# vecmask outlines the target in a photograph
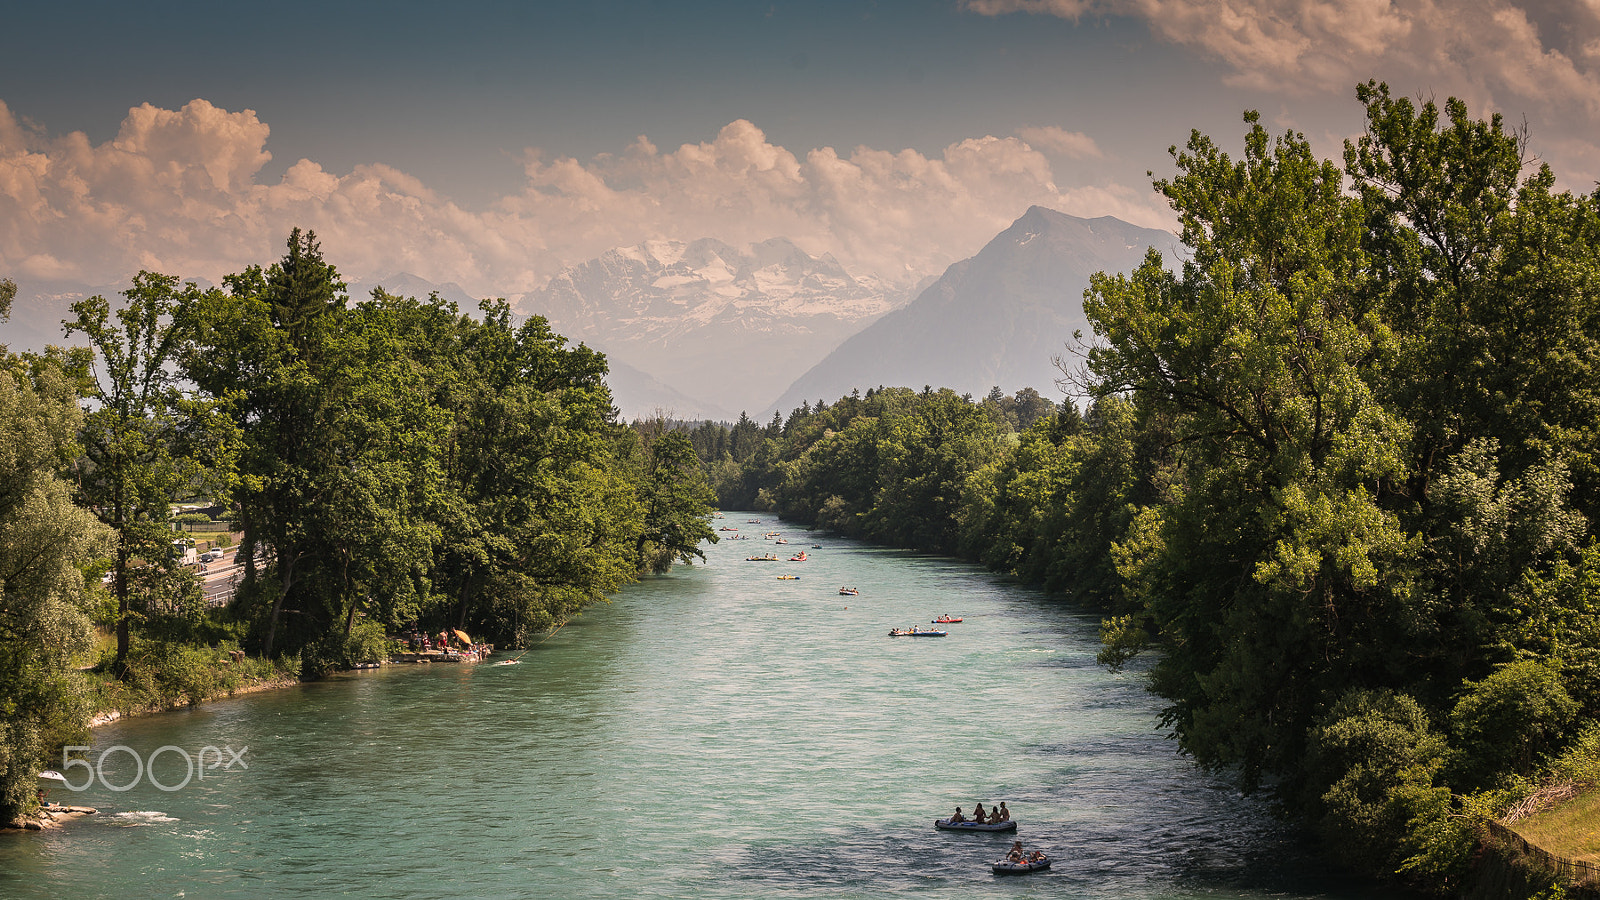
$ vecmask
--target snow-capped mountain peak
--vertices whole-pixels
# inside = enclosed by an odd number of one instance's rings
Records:
[[[912,285],[894,285],[878,278],[853,276],[832,255],[814,256],[780,236],[741,250],[709,237],[689,242],[656,240],[610,250],[592,260],[563,270],[541,289],[521,297],[518,311],[546,316],[558,332],[616,354],[682,392],[729,410],[762,404],[849,335],[910,299]],[[729,362],[744,371],[730,379]]]

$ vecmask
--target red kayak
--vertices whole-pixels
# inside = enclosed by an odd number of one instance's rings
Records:
[[[941,616],[931,621],[935,624],[944,624],[961,623],[964,619],[960,617]]]

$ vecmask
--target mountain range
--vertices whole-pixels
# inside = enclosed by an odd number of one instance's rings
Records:
[[[68,338],[63,332],[62,321],[74,317],[70,308],[74,302],[98,294],[116,303],[119,290],[128,287],[97,287],[73,281],[14,279],[17,289],[9,320],[0,323],[0,343],[14,353],[28,351],[41,352],[48,346],[68,346],[88,343],[80,333]],[[0,278],[6,277],[6,273],[0,271]]]
[[[1150,246],[1167,253],[1178,243],[1172,233],[1135,226],[1111,217],[1085,219],[1034,206],[973,257],[953,264],[910,304],[884,316],[851,337],[803,375],[761,413],[790,410],[807,401],[832,400],[856,390],[879,386],[944,387],[980,396],[996,385],[1008,394],[1026,386],[1054,398],[1053,382],[1061,374],[1052,361],[1067,354],[1075,331],[1091,334],[1082,307],[1082,297],[1093,272],[1126,272],[1137,266]]]
[[[557,332],[605,352],[613,362],[623,360],[680,393],[680,405],[665,408],[680,418],[726,418],[729,412],[763,409],[801,373],[821,360],[842,341],[911,298],[913,285],[896,286],[870,276],[853,276],[830,255],[812,256],[785,238],[775,238],[741,250],[716,240],[656,241],[610,250],[593,260],[562,270],[545,286],[516,300],[519,313],[545,315]],[[640,403],[613,385],[626,412]]]

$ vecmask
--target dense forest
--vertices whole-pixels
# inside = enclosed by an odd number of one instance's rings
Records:
[[[1600,777],[1600,319],[1600,196],[1555,191],[1553,173],[1527,159],[1523,138],[1498,120],[1472,120],[1460,102],[1414,104],[1370,83],[1358,89],[1368,117],[1365,136],[1346,145],[1343,166],[1316,157],[1300,134],[1272,138],[1249,113],[1241,160],[1198,133],[1173,154],[1178,174],[1155,183],[1180,217],[1187,256],[1174,272],[1154,250],[1135,272],[1097,276],[1084,300],[1095,333],[1063,367],[1063,381],[1083,403],[1052,404],[1030,391],[975,400],[945,391],[881,388],[797,410],[768,424],[704,425],[688,431],[723,506],[771,508],[790,520],[896,546],[964,556],[1104,611],[1102,662],[1119,667],[1155,646],[1146,671],[1180,747],[1202,765],[1276,797],[1350,864],[1445,891],[1458,884],[1475,850],[1478,823],[1530,798],[1541,783],[1594,784]]]
[[[714,501],[686,436],[651,424],[619,425],[600,353],[568,345],[538,316],[517,325],[504,301],[486,303],[475,317],[435,298],[419,301],[382,292],[352,303],[312,234],[294,231],[281,261],[228,277],[223,288],[202,291],[171,276],[140,272],[116,306],[101,296],[78,302],[66,326],[87,348],[0,356],[0,770],[0,823],[34,806],[35,774],[81,737],[95,707],[205,694],[209,681],[236,677],[238,667],[216,672],[221,651],[247,651],[257,671],[309,677],[388,655],[392,637],[408,629],[465,629],[477,639],[518,647],[644,573],[701,555]],[[229,605],[209,606],[173,538],[174,503],[193,496],[213,500],[225,508],[226,529],[241,532],[242,579]],[[16,287],[0,281],[0,320],[8,313]],[[97,652],[94,627],[115,638]]]

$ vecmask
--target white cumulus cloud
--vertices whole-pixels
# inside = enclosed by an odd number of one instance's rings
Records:
[[[1017,135],[1032,146],[1043,151],[1060,155],[1075,159],[1093,159],[1102,158],[1103,154],[1093,138],[1081,132],[1068,131],[1056,126],[1039,126],[1018,129]]]
[[[1085,216],[1114,215],[1145,225],[1167,226],[1171,215],[1148,188],[1058,189],[1044,148],[1070,157],[1095,151],[1088,137],[1058,128],[1030,129],[1027,138],[982,136],[954,143],[936,155],[858,147],[845,154],[827,146],[797,153],[775,144],[751,121],[733,121],[709,140],[663,151],[642,135],[625,149],[584,160],[527,152],[521,186],[479,210],[463,208],[402,171],[380,164],[358,165],[347,173],[331,172],[313,160],[300,159],[272,184],[262,178],[270,129],[251,109],[233,113],[197,99],[176,111],[144,105],[131,110],[114,140],[95,145],[82,132],[53,136],[27,128],[0,102],[0,273],[102,284],[123,281],[140,268],[215,281],[250,264],[275,260],[291,226],[315,230],[329,259],[348,276],[365,281],[406,271],[436,282],[454,281],[481,295],[515,295],[538,287],[563,267],[642,240],[715,237],[736,245],[784,235],[814,253],[831,253],[854,270],[903,281],[937,273],[954,260],[969,256],[1034,203]]]
[[[1536,145],[1581,147],[1552,159],[1558,173],[1581,185],[1600,176],[1600,9],[1596,2],[1552,3],[1539,0],[1247,0],[966,0],[962,8],[985,16],[1024,13],[1055,16],[1075,21],[1087,17],[1129,17],[1144,21],[1154,36],[1169,43],[1189,47],[1228,66],[1231,85],[1300,97],[1329,92],[1350,96],[1354,84],[1370,79],[1387,80],[1397,95],[1459,96],[1480,113],[1502,111],[1516,124],[1527,116]]]

